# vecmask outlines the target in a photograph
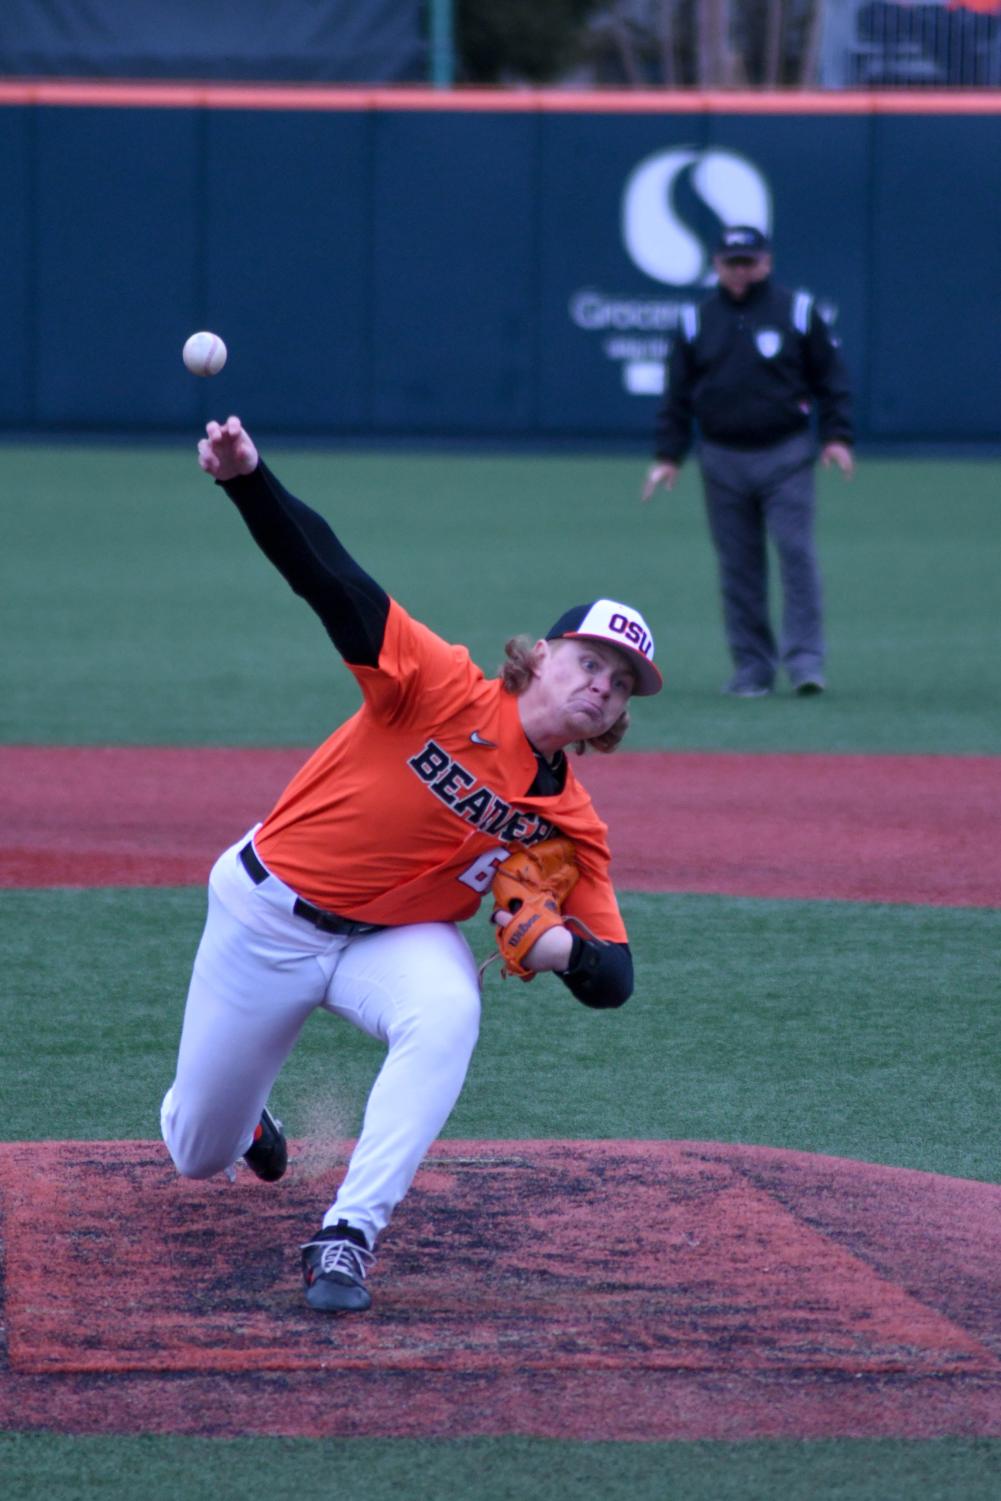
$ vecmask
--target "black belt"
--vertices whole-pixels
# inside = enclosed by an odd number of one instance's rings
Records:
[[[324,932],[347,935],[381,930],[383,925],[354,920],[321,909],[297,896],[292,907],[293,913]],[[271,874],[258,857],[251,840],[239,850],[239,859],[255,885],[261,885]]]

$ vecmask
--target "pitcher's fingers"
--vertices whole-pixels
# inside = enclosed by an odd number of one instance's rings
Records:
[[[202,439],[198,445],[198,461],[201,468],[209,474],[215,474],[219,467],[219,459],[209,439]]]

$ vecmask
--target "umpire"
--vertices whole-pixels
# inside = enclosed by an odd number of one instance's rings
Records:
[[[771,243],[760,230],[745,225],[725,229],[713,260],[719,286],[698,306],[686,305],[669,359],[666,392],[657,420],[656,460],[647,477],[642,498],[647,502],[660,484],[671,490],[696,432],[709,524],[718,559],[725,631],[734,671],[723,692],[750,699],[771,693],[780,664],[798,695],[816,694],[825,688],[821,583],[814,541],[816,430],[823,466],[835,465],[848,479],[853,475],[851,395],[847,373],[836,341],[807,291],[790,291],[773,284]],[[768,606],[768,538],[777,552],[783,597],[780,641],[773,635]]]

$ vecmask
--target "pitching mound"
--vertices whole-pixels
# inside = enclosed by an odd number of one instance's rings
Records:
[[[783,1434],[1001,1432],[1001,1187],[767,1149],[695,1142],[439,1142],[380,1246],[370,1314],[337,1320],[310,1313],[301,1300],[297,1245],[314,1228],[327,1191],[294,1143],[289,1176],[278,1186],[261,1185],[243,1170],[236,1185],[179,1181],[159,1143],[49,1143],[0,1145],[9,1361],[0,1388],[18,1427],[333,1435],[499,1433],[601,1438],[740,1437]]]

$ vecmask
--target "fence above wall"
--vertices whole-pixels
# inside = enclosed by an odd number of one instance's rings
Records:
[[[1001,95],[985,94],[698,95],[451,92],[0,81],[0,177],[7,211],[0,226],[0,324],[10,356],[0,370],[0,426],[16,431],[186,431],[222,404],[275,431],[373,439],[399,434],[517,439],[650,438],[665,354],[683,304],[703,295],[711,279],[708,253],[722,222],[757,222],[775,233],[778,280],[810,288],[836,321],[858,391],[861,437],[902,442],[998,441],[998,345],[985,306],[1001,279],[1001,204],[990,188],[1001,152]],[[210,383],[188,376],[178,354],[185,335],[202,326],[219,330],[232,350],[225,372]]]
[[[351,0],[225,0],[170,0],[170,4],[122,4],[120,0],[5,0],[0,13],[0,75],[23,77],[316,80],[332,83],[392,82],[425,78],[422,0],[385,0],[362,6]]]

